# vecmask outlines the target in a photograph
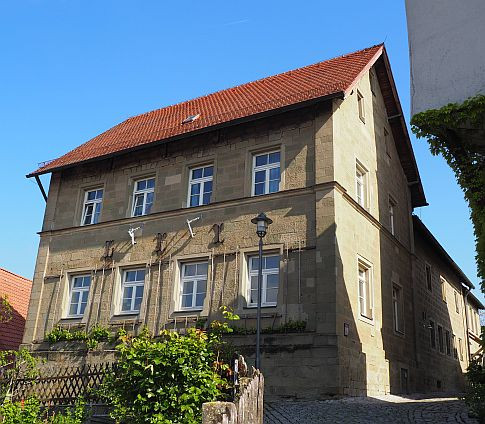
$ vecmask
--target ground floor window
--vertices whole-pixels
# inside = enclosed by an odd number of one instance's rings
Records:
[[[132,269],[123,271],[122,282],[122,296],[121,313],[138,313],[140,310],[143,297],[146,271],[145,269]]]
[[[262,297],[261,302],[262,306],[276,306],[277,302],[279,283],[279,278],[280,256],[272,254],[270,255],[264,255],[262,259]],[[248,286],[249,290],[248,297],[248,306],[256,306],[258,302],[258,283],[259,261],[259,256],[250,256],[248,259],[248,272],[249,282]]]
[[[203,307],[206,295],[207,287],[208,262],[204,261],[205,262],[195,262],[183,263],[181,268],[180,289],[181,290],[180,297],[180,310],[201,310]]]
[[[84,314],[87,305],[91,280],[91,275],[80,275],[71,277],[70,286],[68,317],[82,317]]]
[[[359,261],[358,270],[358,284],[359,306],[360,315],[366,318],[371,320],[373,319],[372,298],[372,288],[371,273],[371,269],[369,265],[363,262]]]
[[[403,296],[401,287],[393,283],[392,294],[393,315],[394,323],[394,330],[399,333],[403,334],[404,332],[403,304]]]

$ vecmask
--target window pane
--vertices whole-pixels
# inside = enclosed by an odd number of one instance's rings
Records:
[[[136,270],[136,281],[144,281],[145,277],[145,272],[147,272],[143,269],[139,270]]]
[[[190,206],[199,206],[199,200],[200,196],[199,195],[195,195],[190,197]]]
[[[211,195],[210,191],[209,193],[204,193],[203,198],[203,204],[205,205],[210,204]]]
[[[84,277],[83,278],[83,287],[88,287],[90,286],[91,278],[90,276],[86,276]]]
[[[85,311],[87,303],[86,302],[82,302],[84,303],[81,303],[81,305],[79,313],[81,315],[83,315]]]
[[[206,263],[201,263],[196,265],[197,269],[196,271],[197,275],[201,275],[206,276],[207,274],[208,268],[208,264]]]
[[[138,181],[136,185],[136,189],[137,191],[142,190],[144,190],[146,187],[146,180],[141,180],[143,181]]]
[[[269,155],[269,163],[279,163],[280,161],[280,152],[274,152]]]
[[[131,286],[124,288],[123,298],[126,299],[131,299],[133,296],[133,287]]]
[[[270,256],[264,257],[264,268],[267,269],[279,269],[279,256],[275,255],[277,256]]]
[[[267,276],[267,289],[276,289],[278,288],[279,278],[278,274],[271,274]]]
[[[266,302],[269,303],[275,303],[277,302],[277,298],[278,290],[276,289],[267,289],[266,294]]]
[[[81,301],[82,303],[86,303],[88,298],[89,292],[87,291],[83,291],[81,297]]]
[[[136,311],[139,311],[141,306],[142,298],[143,297],[136,297],[135,300],[134,305],[134,309],[132,310]]]
[[[188,295],[182,295],[182,300],[181,304],[182,308],[187,308],[192,307],[192,294]]]
[[[265,165],[268,163],[268,156],[269,155],[266,154],[262,155],[256,156],[256,166],[260,166]]]
[[[183,284],[183,295],[192,294],[193,292],[193,286],[194,282],[192,281],[185,281]]]
[[[274,168],[270,169],[270,180],[280,180],[280,168],[278,167],[276,168]]]
[[[92,216],[93,212],[93,204],[89,204],[85,206],[85,218],[83,224],[86,225],[91,223]]]
[[[148,178],[146,185],[147,189],[154,188],[155,184],[155,179],[153,178],[149,179]]]
[[[124,298],[122,304],[122,311],[130,311],[131,309],[131,298]]]
[[[143,207],[141,206],[137,206],[134,211],[134,216],[141,216],[143,213]]]
[[[71,303],[77,304],[78,303],[79,303],[80,292],[78,291],[74,291],[72,292]]]
[[[192,276],[196,275],[196,265],[194,264],[185,264],[184,267],[184,276]]]
[[[96,191],[91,191],[89,192],[88,192],[87,196],[87,200],[94,200],[96,197]]]
[[[261,195],[265,194],[264,183],[259,183],[261,184],[255,184],[255,195]]]
[[[204,193],[208,193],[212,192],[212,185],[213,185],[212,181],[206,181],[204,184]]]
[[[209,166],[204,168],[204,177],[208,177],[213,175],[213,166]]]
[[[251,257],[250,262],[250,269],[254,271],[257,271],[259,268],[259,258],[257,257]]]
[[[102,199],[103,195],[103,190],[101,189],[102,190],[97,190],[96,193],[96,199]]]
[[[255,174],[255,183],[260,183],[265,181],[266,171],[262,170],[264,171],[257,171]]]
[[[203,172],[203,168],[192,169],[192,179],[195,179],[202,178]]]
[[[195,307],[203,307],[204,302],[205,298],[205,293],[201,293],[203,294],[197,294],[196,297],[196,302]]]
[[[205,294],[206,292],[206,287],[207,283],[206,280],[198,280],[197,285],[197,293],[200,294]]]
[[[277,181],[270,181],[269,184],[269,193],[274,193],[279,191],[279,180],[275,180]]]
[[[74,316],[72,315],[77,315],[77,304],[75,303],[71,303],[69,310],[69,315]]]
[[[143,296],[144,290],[144,286],[140,286],[142,285],[138,286],[137,285],[136,290],[135,297],[138,298],[142,298]]]
[[[147,204],[151,204],[153,203],[154,193],[152,192],[148,192],[146,196],[146,202]]]
[[[256,304],[258,301],[257,290],[250,289],[250,303]]]
[[[127,282],[131,282],[136,281],[136,271],[126,271],[125,276],[125,281]]]
[[[83,287],[83,278],[81,277],[75,277],[73,281],[73,288],[76,288]]]
[[[196,183],[191,185],[191,195],[195,195],[200,193],[200,188],[201,184],[200,183]]]
[[[250,283],[251,284],[250,289],[253,290],[257,290],[258,284],[258,277],[256,276],[251,276]]]

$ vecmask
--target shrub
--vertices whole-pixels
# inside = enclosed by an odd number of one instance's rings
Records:
[[[485,369],[478,361],[472,361],[469,366],[466,375],[469,384],[465,396],[465,401],[473,415],[478,418],[480,423],[485,423]]]
[[[101,390],[102,394],[113,408],[111,415],[117,422],[171,424],[195,424],[201,422],[201,407],[203,402],[213,401],[221,397],[225,382],[214,370],[215,354],[205,333],[196,329],[189,329],[186,335],[180,335],[175,332],[163,331],[159,337],[153,338],[145,328],[140,336],[131,339],[124,337],[121,344],[117,345],[119,356],[115,374],[108,375]]]

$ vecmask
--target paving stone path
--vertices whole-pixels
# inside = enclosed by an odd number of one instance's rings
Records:
[[[469,418],[466,407],[463,402],[455,397],[444,397],[436,398],[414,395],[403,397],[391,395],[371,398],[348,398],[336,400],[312,401],[278,401],[265,403],[265,424],[311,424],[330,423],[334,424],[341,423],[349,424],[358,423],[366,424],[435,423],[455,423],[478,424],[476,420]]]

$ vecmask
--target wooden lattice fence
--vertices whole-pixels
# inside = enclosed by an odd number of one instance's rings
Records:
[[[18,379],[14,384],[14,400],[20,401],[34,395],[39,399],[42,405],[47,407],[72,405],[79,397],[83,397],[86,402],[90,404],[97,404],[102,403],[96,390],[103,381],[107,373],[111,373],[115,371],[115,365],[111,363],[101,363],[99,364],[87,364],[79,366],[65,367],[59,367],[43,370],[38,377]]]

